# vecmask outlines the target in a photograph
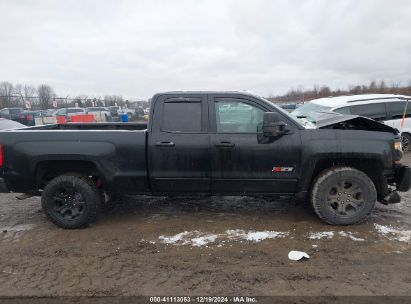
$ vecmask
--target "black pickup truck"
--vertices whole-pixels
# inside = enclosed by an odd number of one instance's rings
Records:
[[[321,112],[316,119],[304,117],[299,120],[260,96],[238,92],[171,92],[154,95],[148,124],[127,124],[115,123],[50,125],[0,132],[0,192],[15,192],[41,196],[43,209],[50,220],[62,228],[77,228],[85,226],[96,218],[100,207],[109,198],[121,194],[140,194],[166,196],[177,195],[257,195],[292,196],[309,201],[320,218],[331,224],[344,225],[360,222],[373,210],[376,201],[387,204],[400,202],[398,191],[406,191],[410,188],[411,170],[400,163],[402,156],[400,138],[397,130],[364,117]]]

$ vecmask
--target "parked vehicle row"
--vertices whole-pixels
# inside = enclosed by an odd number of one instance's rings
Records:
[[[25,110],[22,108],[5,108],[0,110],[0,118],[3,118],[15,121],[27,126],[34,126],[35,124],[36,118],[43,117],[64,117],[66,121],[69,121],[73,115],[92,114],[96,117],[96,121],[118,121],[121,114],[127,114],[129,119],[141,119],[145,118],[145,114],[142,108],[131,109],[123,108],[116,106],[112,106],[110,107],[89,107],[85,108],[75,107],[71,107],[58,109],[38,110],[34,111],[30,110]]]

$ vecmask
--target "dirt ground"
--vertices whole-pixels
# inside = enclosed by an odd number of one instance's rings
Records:
[[[236,197],[190,199],[133,197],[104,211],[97,222],[87,229],[77,230],[62,230],[50,223],[41,210],[39,197],[18,201],[13,194],[1,194],[0,199],[0,296],[40,296],[195,295],[411,295],[411,193],[405,193],[401,204],[386,206],[379,204],[369,219],[361,225],[338,227],[325,224],[316,217],[308,204],[297,204],[290,200]],[[311,258],[301,261],[290,261],[287,256],[290,250],[304,250]],[[411,156],[407,154],[406,161],[411,164]]]

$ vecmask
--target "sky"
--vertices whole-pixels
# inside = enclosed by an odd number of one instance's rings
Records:
[[[55,1],[0,0],[0,81],[36,85],[44,83],[51,85],[58,95],[76,95],[103,96],[107,94],[120,94],[129,99],[145,99],[158,92],[173,90],[249,90],[264,96],[283,94],[291,88],[310,88],[316,85],[327,85],[333,88],[346,88],[350,85],[367,84],[374,79],[403,84],[411,82],[411,0],[294,0],[148,0],[135,0]]]

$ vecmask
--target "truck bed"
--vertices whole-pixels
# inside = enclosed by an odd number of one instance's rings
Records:
[[[22,130],[29,130],[27,131],[34,130],[143,130],[147,129],[147,123],[143,122],[129,123],[122,123],[116,122],[110,123],[78,123],[58,124],[54,124],[38,126],[21,129]]]
[[[3,151],[3,163],[2,172],[7,181],[9,189],[15,192],[24,192],[37,187],[34,183],[41,183],[41,179],[48,178],[41,175],[43,171],[52,170],[80,170],[91,167],[98,172],[104,183],[120,192],[126,189],[141,193],[148,191],[146,139],[147,140],[146,124],[134,123],[102,123],[82,124],[57,124],[4,131],[0,131],[0,141]]]

